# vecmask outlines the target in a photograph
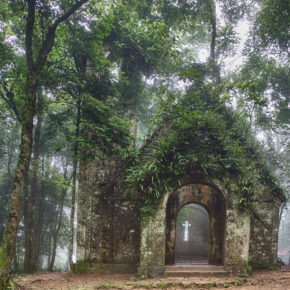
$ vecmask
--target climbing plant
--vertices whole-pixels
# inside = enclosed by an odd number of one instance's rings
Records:
[[[190,89],[186,95],[173,94],[167,91],[167,96],[160,104],[161,111],[156,118],[155,122],[163,125],[155,130],[159,131],[162,127],[163,133],[152,139],[149,145],[145,145],[132,167],[127,170],[126,185],[127,193],[132,194],[140,193],[146,204],[154,207],[158,204],[163,194],[182,185],[185,177],[195,174],[219,178],[225,182],[232,192],[236,194],[240,208],[246,209],[249,205],[251,197],[258,190],[256,185],[266,180],[271,182],[269,173],[258,157],[259,153],[259,146],[255,143],[250,131],[246,118],[241,118],[238,112],[228,108],[227,104],[230,99],[230,93],[221,94],[222,90],[238,88],[247,89],[250,93],[249,98],[253,98],[257,103],[262,100],[255,99],[252,84],[239,84],[235,86],[231,84],[222,88],[218,92],[209,84],[203,84],[198,90]]]

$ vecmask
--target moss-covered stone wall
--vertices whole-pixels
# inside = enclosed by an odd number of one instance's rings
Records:
[[[279,229],[279,208],[281,203],[280,199],[271,194],[266,187],[262,195],[257,196],[256,201],[252,203],[251,222],[250,242],[249,251],[249,261],[253,268],[262,268],[271,267],[277,264],[278,231]]]
[[[159,208],[152,216],[148,217],[143,217],[141,228],[140,258],[140,262],[139,273],[152,276],[155,276],[164,272],[165,260],[165,232],[166,212],[166,208]]]
[[[236,207],[231,209],[227,209],[226,216],[226,231],[225,246],[224,265],[228,271],[233,272],[237,274],[243,274],[247,273],[248,259],[249,246],[250,232],[250,216],[248,212],[241,213]]]
[[[139,264],[140,242],[140,216],[139,211],[140,205],[139,201],[124,197],[118,182],[104,192],[103,190],[111,181],[118,169],[118,165],[116,161],[107,159],[106,161],[94,160],[82,161],[80,170],[78,206],[77,252],[77,263],[89,262],[100,263]]]

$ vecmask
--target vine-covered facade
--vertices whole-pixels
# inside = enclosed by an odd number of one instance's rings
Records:
[[[259,267],[274,266],[277,262],[279,208],[283,200],[283,196],[276,194],[268,184],[255,184],[259,190],[256,195],[251,197],[251,205],[247,208],[241,208],[241,201],[238,194],[238,186],[235,176],[224,176],[222,179],[194,173],[184,175],[175,188],[163,194],[154,209],[146,211],[146,205],[141,192],[133,197],[125,194],[124,176],[117,173],[121,170],[120,164],[113,160],[105,161],[82,161],[80,181],[78,216],[77,247],[77,271],[88,271],[111,270],[125,272],[138,272],[143,274],[156,275],[164,273],[165,265],[171,265],[175,263],[176,220],[179,211],[187,204],[198,204],[204,207],[209,214],[210,226],[208,263],[214,265],[223,265],[229,272],[246,273],[250,266]]]

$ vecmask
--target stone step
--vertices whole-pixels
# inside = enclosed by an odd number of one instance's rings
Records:
[[[184,257],[180,256],[175,258],[175,265],[208,265],[208,259],[207,259],[203,257],[196,257],[186,256]]]
[[[184,276],[188,277],[189,276],[207,276],[205,277],[214,276],[229,276],[229,274],[225,269],[223,266],[207,265],[174,265],[170,266],[166,266],[165,271],[166,274],[170,276]]]

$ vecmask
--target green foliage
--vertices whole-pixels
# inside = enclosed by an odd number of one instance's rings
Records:
[[[226,109],[225,104],[228,98],[218,98],[216,91],[207,85],[202,89],[205,95],[201,97],[194,91],[184,96],[170,94],[166,100],[162,101],[162,111],[158,117],[156,123],[164,125],[166,132],[161,137],[153,139],[152,144],[144,148],[141,154],[134,164],[127,172],[127,192],[132,194],[141,193],[148,205],[156,206],[165,192],[171,191],[182,184],[184,177],[193,174],[199,174],[223,179],[227,176],[235,177],[237,188],[232,190],[239,199],[239,205],[242,210],[249,207],[250,199],[254,192],[257,191],[256,184],[267,177],[263,175],[263,165],[255,161],[259,159],[251,148],[253,144],[247,144],[248,136],[243,135],[240,130],[246,123],[236,113]],[[253,90],[249,83],[237,84],[238,88]],[[207,102],[203,101],[206,96]]]
[[[235,78],[240,79],[241,83],[248,82],[253,83],[255,87],[255,95],[247,97],[246,101],[259,100],[255,102],[257,115],[257,123],[264,128],[275,126],[279,127],[285,130],[290,119],[289,108],[288,109],[290,91],[289,86],[289,68],[288,64],[281,64],[273,58],[266,58],[260,55],[254,54],[249,57],[247,62],[242,69],[240,74]],[[267,106],[273,106],[276,110],[269,110],[261,109],[260,105]]]
[[[259,39],[257,43],[258,47],[259,45],[263,48],[269,47],[272,48],[272,53],[279,53],[279,49],[277,52],[276,45],[281,50],[287,53],[288,49],[289,39],[289,25],[290,21],[289,10],[289,0],[264,0],[262,8],[257,17],[255,21],[255,32]]]
[[[278,265],[271,265],[269,266],[265,269],[270,270],[271,270],[275,271],[280,270],[281,267]]]
[[[4,26],[2,34],[3,39],[5,39],[7,33],[11,35],[15,34],[9,29],[7,25],[5,26]]]
[[[82,123],[84,130],[87,134],[89,131],[90,138],[87,138],[84,134],[82,139],[79,140],[81,145],[88,148],[100,149],[103,153],[107,154],[111,154],[120,152],[120,149],[125,148],[129,146],[131,142],[130,132],[129,130],[131,123],[129,120],[122,119],[115,114],[114,105],[111,101],[100,101],[88,95],[83,99],[83,106]]]
[[[99,287],[102,289],[111,289],[113,286],[111,284],[107,283],[108,284],[103,284]]]
[[[10,4],[9,1],[2,1],[0,4],[0,31],[1,35],[0,40],[5,40],[5,39],[7,36],[8,35],[13,35],[14,33],[11,28],[11,24],[13,20],[15,20],[17,13],[17,11],[11,9],[11,5],[8,4]]]

